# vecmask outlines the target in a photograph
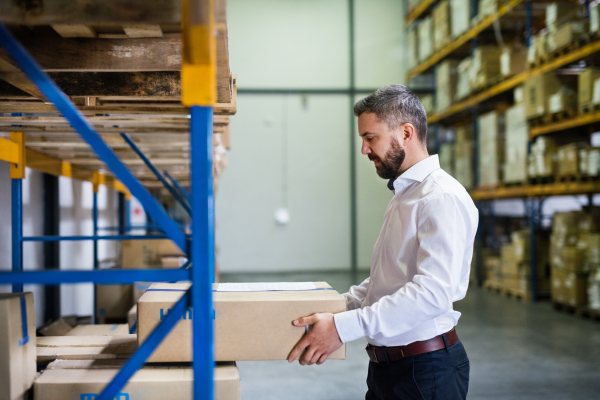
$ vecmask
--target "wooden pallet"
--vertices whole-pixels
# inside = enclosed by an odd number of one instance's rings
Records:
[[[578,315],[584,318],[588,318],[593,320],[600,321],[600,310],[592,309],[588,307],[581,307],[576,310],[577,315]]]
[[[553,300],[552,305],[555,310],[565,312],[571,314],[575,314],[577,310],[576,307],[554,301]]]
[[[533,63],[529,63],[530,68],[538,68],[542,66],[547,63],[554,61],[556,59],[566,55],[578,49],[584,45],[589,43],[595,38],[588,34],[587,34],[585,35],[581,35],[575,38],[573,42],[565,46],[546,53],[542,55],[537,55],[535,60]]]
[[[503,296],[508,298],[512,298],[526,302],[531,301],[531,294],[523,292],[519,290],[509,289],[504,287],[502,283],[493,281],[487,280],[483,282],[483,287],[488,290],[494,292],[498,293]]]

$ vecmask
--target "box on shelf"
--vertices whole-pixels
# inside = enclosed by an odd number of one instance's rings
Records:
[[[596,147],[587,147],[579,149],[579,172],[584,175],[594,177],[598,176],[600,171],[600,148]]]
[[[581,72],[578,77],[578,110],[579,114],[584,114],[585,111],[591,112],[593,100],[594,83],[600,76],[600,68],[588,67]]]
[[[491,85],[500,75],[500,57],[502,53],[500,47],[489,45],[481,45],[474,50],[472,58],[472,64],[469,72],[472,91]]]
[[[465,141],[455,143],[455,162],[454,166],[455,176],[458,182],[462,184],[467,190],[473,188],[473,160],[472,162],[473,154],[473,141]]]
[[[175,255],[186,256],[177,246],[174,242],[168,239],[147,239],[145,240],[125,240],[121,242],[121,267],[127,269],[136,269],[157,268],[161,268],[161,257],[168,255]]]
[[[558,1],[547,5],[546,8],[546,14],[545,18],[546,26],[549,32],[557,32],[563,24],[581,21],[586,18],[584,8],[571,2]]]
[[[215,314],[214,326],[215,332],[215,361],[285,360],[295,345],[305,333],[304,328],[293,327],[292,320],[319,312],[336,313],[346,311],[345,299],[325,282],[316,282],[312,286],[321,290],[249,291],[226,292],[218,290],[225,284],[218,284],[213,292],[213,298]],[[156,283],[138,300],[138,338],[141,345],[154,328],[189,287],[189,283],[180,283],[174,284]],[[181,320],[150,357],[149,362],[190,362],[192,358],[192,311],[190,308]],[[330,359],[345,359],[345,345],[331,355]],[[238,287],[247,286],[253,284],[237,284]],[[277,284],[285,287],[291,284]]]
[[[522,104],[524,100],[524,94],[523,96],[524,86],[522,85],[515,87],[513,93],[513,100],[515,104]]]
[[[433,10],[432,14],[434,34],[434,49],[438,50],[450,43],[450,36],[451,32],[450,25],[450,12],[448,0],[444,0],[439,2]]]
[[[127,312],[131,307],[133,303],[133,287],[131,284],[125,285],[112,285],[96,284],[96,315],[99,321],[102,323],[113,320],[125,320],[127,316]]]
[[[137,303],[139,299],[146,291],[152,284],[153,282],[138,281],[133,283],[133,303]]]
[[[0,294],[0,400],[20,400],[27,397],[36,375],[36,319],[33,292],[13,293]]]
[[[527,180],[527,162],[529,135],[529,130],[525,116],[525,107],[522,105],[516,105],[506,110],[505,115],[505,122],[506,126],[505,135],[506,137],[504,151],[504,166],[503,181],[509,183],[521,182]]]
[[[546,59],[547,55],[547,41],[548,33],[543,31],[531,36],[532,45],[528,47],[527,52],[527,62],[530,64],[538,63]]]
[[[514,46],[504,48],[500,56],[500,75],[504,78],[516,75],[526,71],[527,48],[518,44],[512,45]]]
[[[74,328],[62,318],[56,320],[45,324],[41,327],[37,329],[37,333],[42,336],[63,336]]]
[[[456,143],[460,143],[471,142],[474,140],[474,135],[473,126],[470,124],[466,125],[463,125],[456,127],[455,131],[456,139]]]
[[[455,60],[445,60],[438,65],[435,71],[436,79],[436,108],[437,112],[442,112],[449,108],[453,104],[456,95],[457,79],[457,68],[458,62]]]
[[[108,363],[104,360],[92,362],[88,361],[57,360],[50,364],[34,384],[35,400],[75,399],[80,400],[94,400],[119,371],[123,363],[113,361]],[[192,400],[193,368],[188,366],[147,366],[142,368],[135,373],[116,397],[119,400],[129,399],[162,400],[166,398],[172,398],[180,400]],[[240,400],[240,376],[236,365],[232,363],[228,365],[217,365],[214,370],[214,382],[215,400]]]
[[[498,4],[501,0],[480,0],[478,4],[478,15],[477,17],[479,21],[487,16],[492,15],[496,13],[498,9]]]
[[[417,26],[414,24],[409,27],[408,32],[408,68],[411,69],[415,68],[418,64],[418,35]]]
[[[471,23],[471,0],[450,0],[450,8],[451,20],[450,24],[451,28],[451,37],[455,39],[470,29]]]
[[[589,266],[594,266],[589,269],[597,269],[600,265],[600,233],[590,233],[588,236],[588,245],[586,255],[586,261]]]
[[[167,255],[169,256],[165,256],[161,257],[161,267],[165,269],[175,269],[183,267],[188,260],[188,258],[184,256],[172,255]]]
[[[455,95],[456,100],[461,100],[465,98],[470,95],[472,90],[471,85],[471,77],[470,72],[472,68],[472,61],[471,57],[467,57],[460,62],[457,67],[457,76],[456,97]]]
[[[589,6],[590,13],[590,33],[594,35],[598,35],[597,34],[600,30],[600,22],[599,3],[595,3]]]
[[[582,275],[562,269],[553,268],[551,277],[552,285],[551,287],[552,301],[558,303],[568,305],[574,307],[579,307],[584,306],[587,302],[587,293],[588,279],[586,275]]]
[[[493,186],[497,185],[502,181],[501,172],[501,167],[504,161],[504,116],[494,111],[481,115],[478,119],[478,131],[480,135],[479,148],[479,164],[480,178],[479,185],[486,186]]]
[[[557,172],[559,176],[573,176],[578,175],[580,167],[580,162],[579,157],[581,149],[587,149],[587,143],[571,143],[566,145],[565,145],[558,148],[558,165],[558,170]]]
[[[526,81],[524,85],[524,100],[526,117],[529,119],[541,116],[547,113],[548,109],[546,104],[548,98],[559,91],[563,85],[558,76],[553,73],[549,73],[542,75],[538,75]]]
[[[449,174],[449,175],[454,176],[455,172],[454,171],[454,153],[455,145],[450,143],[443,143],[440,147],[439,158],[440,168]]]
[[[548,52],[558,51],[571,45],[580,37],[581,37],[587,33],[589,29],[588,23],[583,21],[576,22],[572,22],[562,25],[554,32],[550,32],[547,37],[546,47]]]
[[[58,359],[63,360],[86,360],[109,359],[127,359],[138,349],[136,335],[131,335],[108,336],[70,336],[48,337],[39,337],[37,343],[37,364],[46,364]]]
[[[483,262],[486,273],[486,280],[496,283],[500,283],[502,274],[501,271],[502,266],[501,257],[489,255],[483,258]]]
[[[431,16],[421,19],[418,25],[418,58],[419,62],[423,62],[429,58],[433,53],[433,28]]]
[[[80,325],[75,327],[64,336],[108,336],[125,335],[129,334],[129,332],[127,324],[92,324],[90,325]]]
[[[552,114],[564,111],[571,111],[573,115],[575,114],[574,110],[576,110],[577,106],[577,92],[569,87],[562,86],[559,91],[551,95],[548,100],[548,107],[549,113],[553,113]]]
[[[531,152],[528,157],[528,175],[531,177],[549,177],[555,175],[556,167],[556,158],[557,148],[556,144],[553,140],[543,136],[538,136],[531,148]]]

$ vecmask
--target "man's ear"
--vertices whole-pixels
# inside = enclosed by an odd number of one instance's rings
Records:
[[[405,146],[416,139],[416,131],[413,125],[409,123],[404,123],[400,128],[401,143]]]

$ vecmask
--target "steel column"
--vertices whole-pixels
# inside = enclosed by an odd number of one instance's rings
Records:
[[[23,268],[22,256],[23,252],[22,237],[22,227],[23,223],[22,212],[22,179],[11,179],[11,227],[12,229],[11,234],[12,272],[16,273],[22,272]],[[13,283],[12,287],[12,291],[16,293],[23,292],[23,283]]]
[[[22,241],[42,242],[65,241],[83,241],[106,240],[134,240],[157,239],[166,239],[171,237],[164,235],[105,235],[103,236],[35,236],[21,237]]]
[[[59,272],[51,270],[47,271],[42,270],[32,271],[10,272],[0,272],[0,284],[7,284],[11,283],[24,284],[58,285],[65,283],[89,283],[122,284],[132,283],[138,281],[156,282],[175,281],[184,281],[190,279],[190,269],[149,269],[145,270],[125,269],[101,269],[99,270],[62,270]]]
[[[532,24],[533,16],[532,3],[531,1],[527,1],[525,2],[526,12],[526,44],[528,48],[532,45],[533,27],[533,22]]]
[[[213,400],[213,372],[214,368],[212,306],[212,285],[215,276],[214,271],[214,199],[212,170],[213,156],[213,140],[212,136],[213,122],[213,112],[211,107],[205,106],[194,106],[190,108],[191,116],[190,136],[191,144],[191,160],[192,204],[193,215],[192,224],[192,257],[194,265],[192,269],[192,283],[191,292],[194,311],[193,326],[193,357],[194,379],[194,399],[200,399]]]

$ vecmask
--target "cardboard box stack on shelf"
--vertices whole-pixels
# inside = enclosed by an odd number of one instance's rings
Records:
[[[449,0],[450,4],[450,15],[451,36],[453,40],[458,37],[464,33],[470,28],[471,24],[471,0]]]
[[[0,294],[0,400],[20,400],[30,398],[30,390],[37,372],[36,365],[36,318],[34,304],[33,293],[14,293]]]
[[[492,15],[496,13],[498,9],[498,4],[500,0],[479,0],[478,7],[478,11],[477,20],[479,21],[487,16]]]
[[[432,13],[434,36],[434,50],[439,50],[450,43],[451,26],[450,21],[450,8],[448,0],[442,0],[437,4]]]
[[[597,207],[581,211],[556,213],[553,220],[553,229],[550,242],[550,259],[552,270],[551,274],[552,284],[552,302],[577,308],[586,305],[587,301],[588,280],[590,264],[585,260],[590,248],[590,235],[596,231],[598,226],[598,217],[600,213]]]
[[[502,53],[500,47],[491,45],[483,45],[477,46],[473,53],[471,67],[469,71],[470,78],[471,90],[475,91],[491,85],[493,83],[495,83],[500,76],[500,57]]]
[[[467,57],[460,62],[457,67],[457,76],[456,91],[455,100],[461,100],[465,98],[472,93],[471,82],[471,76],[470,72],[472,68],[472,57]]]
[[[544,30],[539,32],[531,37],[531,46],[528,47],[527,54],[527,61],[530,66],[536,66],[541,63],[545,61],[547,57],[547,40],[548,32]]]
[[[509,47],[505,47],[502,51],[500,58],[500,76],[503,78],[507,78],[521,73],[525,71],[527,67],[526,61],[527,57],[527,48],[518,43]]]
[[[409,27],[407,36],[408,38],[408,68],[410,69],[415,68],[418,64],[418,48],[419,50],[418,41],[418,33],[417,26],[418,25],[414,24]]]
[[[504,115],[494,111],[481,115],[478,119],[478,131],[480,136],[478,154],[480,177],[479,186],[497,186],[502,180],[502,167],[504,160]]]
[[[456,128],[455,155],[454,176],[467,190],[472,188],[474,186],[473,169],[473,129],[472,125],[465,125]]]
[[[506,183],[515,183],[527,181],[527,162],[528,152],[529,130],[525,114],[525,108],[522,104],[518,104],[506,110],[505,115],[505,138],[503,180]]]
[[[541,117],[547,114],[556,113],[562,111],[575,111],[577,102],[577,75],[560,75],[553,73],[542,74],[535,76],[525,82],[524,89],[524,100],[526,116],[529,119]]]
[[[583,114],[591,112],[593,109],[594,82],[600,77],[600,69],[598,68],[588,67],[581,72],[578,77],[578,100],[577,98],[578,113]]]
[[[531,234],[530,230],[515,231],[511,233],[511,242],[503,245],[501,249],[501,284],[503,288],[516,294],[520,294],[527,298],[532,295],[531,286]],[[548,294],[550,290],[550,283],[548,271],[548,241],[541,235],[536,235],[536,287],[538,295]]]
[[[588,307],[595,310],[600,310],[600,233],[590,233],[588,236],[587,245],[588,245],[586,253],[586,268],[589,272],[588,291]]]
[[[571,2],[555,2],[550,4],[546,8],[546,27],[548,34],[546,44],[547,51],[552,52],[562,49],[574,43],[576,39],[582,36],[588,32],[589,28],[584,8]]]
[[[583,152],[587,154],[587,150],[589,146],[587,143],[577,142],[558,147],[557,158],[557,175],[560,177],[567,177],[579,175],[580,171],[580,152]]]
[[[455,176],[454,164],[455,156],[455,145],[452,143],[444,143],[440,145],[439,158],[440,168],[452,176]]]
[[[492,253],[487,249],[481,249],[484,251],[484,255],[482,258],[485,271],[485,278],[486,282],[490,282],[496,287],[500,287],[502,279],[501,257],[490,254]]]
[[[556,166],[556,161],[557,147],[555,141],[547,137],[541,136],[535,139],[535,141],[531,147],[531,152],[528,156],[528,176],[531,178],[547,178],[555,176]]]
[[[437,112],[442,112],[451,107],[456,95],[457,83],[457,60],[445,60],[439,64],[435,70],[436,94],[436,108]]]
[[[426,17],[421,20],[418,25],[418,61],[423,62],[429,58],[433,53],[434,48],[433,45],[433,32],[432,17]]]
[[[420,100],[425,110],[427,115],[431,115],[435,112],[434,101],[434,96],[431,94],[420,94],[416,96],[420,99]]]
[[[600,31],[600,4],[595,2],[594,3],[590,5],[589,9],[590,29],[590,34],[593,36],[597,36],[599,31]]]

